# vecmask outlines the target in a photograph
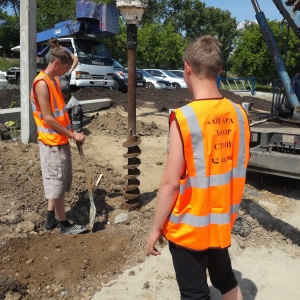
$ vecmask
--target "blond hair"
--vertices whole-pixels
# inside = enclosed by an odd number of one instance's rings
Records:
[[[59,59],[62,64],[70,64],[70,66],[73,62],[72,56],[71,56],[69,52],[68,52],[63,48],[54,48],[50,50],[49,62],[52,63],[54,60]]]
[[[198,38],[191,43],[186,49],[184,53],[182,58],[183,62],[187,62],[191,67],[196,75],[203,76],[203,77],[212,79],[217,77],[222,65],[222,58],[221,49],[222,45],[218,39],[210,35],[206,35]]]

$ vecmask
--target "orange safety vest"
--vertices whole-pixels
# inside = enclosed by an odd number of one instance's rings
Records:
[[[246,176],[246,170],[250,155],[250,130],[247,116],[242,107],[225,98],[208,100],[194,101],[185,106],[175,110],[170,117],[170,122],[176,116],[183,142],[183,149],[186,165],[185,175],[181,177],[179,194],[172,210],[163,227],[163,234],[169,241],[186,248],[194,250],[205,250],[211,248],[225,248],[231,246],[231,230],[234,224],[242,197]]]
[[[61,92],[59,79],[55,77],[56,89],[51,79],[42,71],[41,71],[35,79],[32,86],[31,93],[31,102],[33,113],[34,118],[37,126],[38,136],[38,140],[42,141],[45,145],[56,146],[63,145],[68,143],[69,139],[67,136],[59,134],[46,124],[43,118],[41,110],[38,102],[36,98],[35,89],[36,84],[41,80],[43,80],[47,83],[49,92],[50,101],[49,101],[54,118],[63,126],[69,130],[73,130],[72,129],[70,121],[67,110],[65,108],[65,103]]]

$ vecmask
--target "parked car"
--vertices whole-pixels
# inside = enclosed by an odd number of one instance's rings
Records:
[[[173,88],[170,82],[165,80],[159,79],[156,78],[146,71],[142,69],[139,70],[142,72],[142,73],[146,82],[145,87],[148,88],[165,89],[171,89]]]
[[[170,81],[174,89],[175,88],[187,88],[187,86],[184,80],[184,79],[181,78],[175,75],[171,72],[167,70],[159,69],[144,69],[148,72],[153,76],[158,78]]]
[[[0,71],[0,90],[3,90],[7,88],[8,82],[6,78],[6,76],[5,72]]]
[[[177,76],[181,78],[184,78],[184,74],[183,76],[184,72],[183,70],[168,70]]]
[[[8,69],[6,73],[6,78],[8,82],[8,83],[13,84],[15,84],[19,86],[20,80],[20,68],[18,67],[12,67]]]
[[[127,79],[125,78],[124,71],[125,69],[117,60],[113,59],[113,63],[114,70],[113,75],[114,73],[114,84],[113,89],[117,90],[121,92],[126,93],[128,90]]]
[[[139,87],[145,87],[146,85],[146,79],[145,81],[144,76],[142,72],[140,71],[142,70],[136,69],[136,86]],[[124,70],[125,78],[128,82],[128,70],[126,69]]]
[[[127,92],[128,90],[128,69],[124,68],[117,60],[113,59],[114,65],[114,80],[115,82],[114,89],[118,90],[122,92]],[[145,87],[146,83],[146,82],[142,73],[138,70],[136,70],[136,86],[139,87]]]

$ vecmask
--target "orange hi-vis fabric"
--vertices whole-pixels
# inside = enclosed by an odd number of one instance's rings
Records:
[[[65,103],[61,92],[59,79],[55,77],[56,88],[55,86],[50,78],[42,71],[41,71],[35,79],[32,86],[31,93],[31,103],[34,117],[37,127],[38,135],[38,139],[45,144],[51,146],[57,146],[67,144],[69,140],[67,136],[62,135],[56,132],[46,124],[43,118],[41,110],[35,94],[35,87],[37,83],[41,80],[43,80],[47,83],[49,92],[50,101],[49,101],[54,118],[63,126],[69,130],[72,129],[70,121],[67,110],[65,108]]]
[[[186,164],[185,174],[180,178],[180,189],[177,199],[171,212],[164,225],[163,234],[167,240],[186,248],[194,250],[205,250],[211,248],[225,248],[231,246],[231,230],[234,224],[242,197],[246,178],[247,165],[250,158],[250,130],[247,116],[242,107],[225,98],[220,99],[196,100],[181,108],[174,110],[170,117],[170,122],[176,118],[182,138],[184,155]]]

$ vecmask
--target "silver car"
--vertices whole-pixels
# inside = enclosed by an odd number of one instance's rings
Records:
[[[159,69],[145,69],[145,71],[149,72],[151,75],[157,78],[165,80],[170,81],[174,89],[175,88],[187,88],[187,86],[183,78],[181,78],[177,76],[171,72],[167,70]]]
[[[181,78],[184,78],[184,74],[183,76],[184,72],[183,70],[168,70],[177,76]]]
[[[149,73],[146,71],[142,69],[139,69],[142,73],[146,82],[145,88],[165,89],[171,89],[173,88],[170,82],[165,80],[158,79],[154,77]]]

